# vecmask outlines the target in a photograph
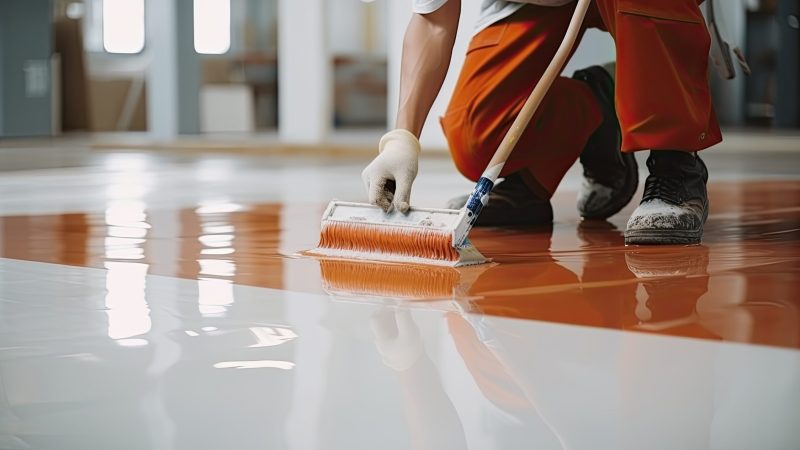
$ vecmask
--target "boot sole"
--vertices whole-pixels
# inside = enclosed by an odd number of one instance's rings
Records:
[[[625,245],[695,245],[700,243],[702,238],[703,230],[678,231],[674,230],[665,230],[661,231],[651,230],[638,230],[625,233]]]
[[[609,203],[607,207],[593,212],[583,211],[579,211],[581,216],[585,219],[594,220],[603,220],[612,216],[621,210],[631,201],[637,190],[639,181],[638,172],[638,165],[633,153],[623,153],[622,157],[626,167],[625,183],[619,197],[613,202]]]

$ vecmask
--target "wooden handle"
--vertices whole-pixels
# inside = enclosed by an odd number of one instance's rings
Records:
[[[570,53],[580,31],[590,0],[579,0],[566,33],[553,59],[548,66],[543,75],[528,98],[503,139],[488,166],[486,172],[498,165],[504,165],[522,134],[527,127],[532,117],[557,76],[559,76],[564,64]]]

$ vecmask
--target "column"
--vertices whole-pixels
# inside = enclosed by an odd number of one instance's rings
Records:
[[[145,8],[145,24],[148,52],[152,58],[147,70],[147,106],[148,130],[152,137],[159,139],[171,139],[183,134],[196,134],[200,133],[199,96],[201,80],[199,57],[194,48],[193,23],[193,0],[147,0]]]
[[[279,112],[278,125],[280,140],[285,143],[310,145],[323,143],[329,134],[332,124],[332,98],[333,80],[332,65],[326,43],[326,27],[325,12],[327,0],[278,0],[278,94]]]

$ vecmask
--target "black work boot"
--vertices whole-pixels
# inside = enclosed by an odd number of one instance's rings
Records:
[[[698,244],[702,237],[704,224],[708,214],[708,201],[706,187],[708,176],[707,168],[701,159],[695,153],[676,151],[659,150],[650,152],[647,162],[650,174],[647,178],[642,201],[628,221],[625,236],[625,244]]]
[[[580,157],[580,161],[583,167],[583,181],[579,192],[577,205],[580,215],[587,219],[605,219],[618,212],[630,202],[638,186],[638,167],[633,153],[621,153],[621,132],[614,104],[614,79],[607,69],[599,65],[574,72],[573,78],[586,83],[598,101],[603,113],[603,121],[600,126],[590,137]]]
[[[520,174],[515,173],[506,177],[496,185],[489,194],[488,202],[482,209],[475,226],[538,225],[552,223],[553,217],[552,207],[548,199],[543,199],[538,196],[528,187]],[[450,209],[461,209],[467,202],[469,195],[464,195],[450,200],[446,206]]]

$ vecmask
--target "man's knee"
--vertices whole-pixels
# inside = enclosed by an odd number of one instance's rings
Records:
[[[476,126],[470,118],[470,108],[465,108],[449,109],[441,119],[442,128],[455,164],[459,171],[466,177],[473,180],[478,179],[496,150],[498,143],[488,137],[495,134]]]

